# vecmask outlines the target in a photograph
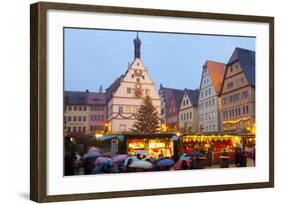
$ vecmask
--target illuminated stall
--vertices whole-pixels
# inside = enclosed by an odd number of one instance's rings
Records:
[[[130,155],[135,155],[138,153],[142,153],[148,157],[158,158],[162,156],[163,157],[169,157],[173,156],[174,152],[173,141],[171,138],[162,137],[152,138],[135,139],[133,137],[127,140],[127,153]],[[135,137],[139,138],[138,136]]]
[[[252,150],[255,145],[255,135],[249,134],[227,134],[205,135],[201,134],[203,135],[185,135],[181,137],[182,147],[182,152],[185,152],[185,150],[190,149],[197,151],[205,151],[209,149],[213,152],[213,159],[214,163],[218,163],[221,152],[225,150],[230,158],[231,161],[234,161],[235,149],[239,147],[246,151],[248,150]]]
[[[117,140],[118,142],[118,148],[117,153],[125,153],[129,155],[135,155],[139,153],[142,155],[146,155],[146,157],[151,157],[155,158],[164,157],[170,157],[174,156],[175,153],[175,149],[174,142],[176,140],[174,134],[165,133],[163,134],[158,133],[156,134],[132,134],[112,135],[108,135],[101,138],[101,140]]]

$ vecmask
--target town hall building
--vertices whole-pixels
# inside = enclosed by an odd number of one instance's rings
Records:
[[[135,114],[143,102],[145,96],[150,96],[152,100],[153,104],[157,109],[160,116],[160,97],[154,83],[150,77],[147,70],[144,65],[141,58],[141,41],[138,36],[134,40],[134,59],[132,63],[128,65],[127,71],[119,77],[106,89],[107,103],[107,118],[108,122],[107,124],[109,132],[130,132],[135,120]]]

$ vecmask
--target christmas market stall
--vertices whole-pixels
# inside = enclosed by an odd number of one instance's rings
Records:
[[[189,134],[181,136],[181,143],[182,147],[181,152],[184,153],[190,150],[202,152],[207,155],[207,151],[212,152],[212,163],[217,165],[220,161],[220,158],[223,152],[226,152],[229,158],[230,163],[234,163],[235,151],[236,148],[241,148],[250,158],[255,146],[255,135],[251,134],[195,134]]]
[[[136,155],[139,154],[144,155],[148,158],[154,158],[158,159],[160,157],[174,157],[174,155],[178,153],[178,146],[176,146],[178,141],[178,137],[173,134],[165,133],[161,134],[161,133],[155,134],[119,134],[105,135],[100,138],[101,141],[106,141],[111,140],[111,155],[120,154]]]

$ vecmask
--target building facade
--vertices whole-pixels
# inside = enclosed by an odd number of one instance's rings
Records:
[[[157,109],[160,115],[160,97],[158,93],[154,83],[150,77],[147,70],[144,65],[141,59],[141,42],[138,36],[134,39],[135,55],[134,60],[128,67],[126,73],[118,78],[112,83],[110,87],[106,89],[108,111],[107,115],[109,130],[111,132],[130,132],[133,124],[135,120],[135,114],[143,102],[144,97],[148,95],[151,97],[153,104]]]
[[[221,122],[220,118],[221,104],[219,95],[220,95],[223,79],[225,71],[225,64],[217,62],[211,61],[207,61],[203,66],[203,68],[200,86],[200,91],[198,103],[199,125],[199,132],[216,132],[221,130]]]
[[[222,105],[221,114],[222,122],[222,126],[224,131],[244,132],[253,132],[255,129],[255,52],[253,51],[240,48],[236,48],[227,64],[221,93]]]
[[[181,132],[185,133],[189,132],[190,133],[197,133],[198,131],[198,125],[199,121],[198,116],[198,106],[199,90],[193,90],[185,89],[184,92],[184,94],[181,102],[179,114],[179,127]]]
[[[167,132],[165,131],[171,132],[175,132],[179,131],[179,113],[180,107],[184,92],[184,90],[169,88],[163,87],[161,84],[159,92],[161,99],[161,116],[160,114],[161,127],[162,131]]]
[[[65,136],[71,136],[69,135],[78,136],[82,136],[86,134],[104,133],[105,129],[107,108],[106,103],[106,98],[105,93],[100,92],[98,93],[90,92],[88,91],[84,92],[68,91],[64,91],[64,102],[65,106],[64,113],[64,125]]]

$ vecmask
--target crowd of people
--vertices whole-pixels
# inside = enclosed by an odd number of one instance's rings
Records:
[[[112,173],[122,173],[135,172],[152,171],[175,170],[200,169],[213,166],[214,158],[214,152],[210,148],[206,149],[200,148],[193,149],[186,147],[183,149],[183,153],[177,160],[173,157],[166,157],[159,154],[158,158],[148,157],[144,154],[138,154],[131,156],[124,154],[113,156],[106,156],[100,153],[98,149],[94,148],[90,148],[84,156],[80,156],[78,152],[73,152],[67,151],[65,154],[65,176],[74,175],[79,175],[83,174],[87,175],[91,174]],[[234,158],[234,164],[238,167],[247,167],[247,158],[251,157],[255,163],[255,149],[252,149],[251,156],[239,147],[235,149]],[[220,154],[220,159],[221,167],[228,167],[230,162],[229,153],[224,148]]]

